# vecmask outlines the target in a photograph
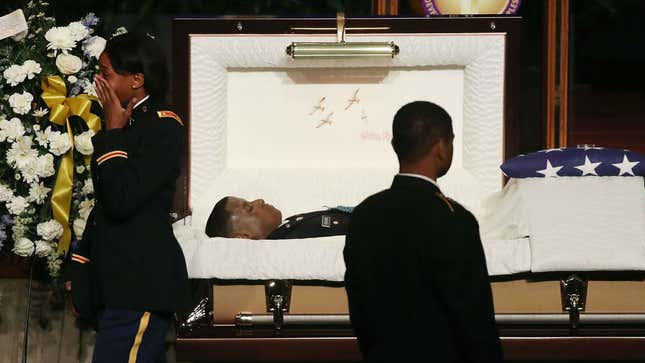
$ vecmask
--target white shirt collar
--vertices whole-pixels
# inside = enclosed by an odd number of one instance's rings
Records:
[[[135,109],[144,102],[150,97],[150,95],[146,95],[145,97],[140,100],[134,105],[133,109]]]
[[[426,176],[418,174],[408,173],[399,173],[396,175],[403,176],[413,177],[425,180],[431,183],[437,187],[440,191],[440,188],[437,182]]]

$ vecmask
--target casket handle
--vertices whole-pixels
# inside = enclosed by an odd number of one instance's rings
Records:
[[[275,330],[280,330],[284,323],[284,314],[289,312],[289,308],[291,297],[291,282],[284,280],[270,280],[265,283],[265,290],[266,306],[267,312],[273,313],[273,322]]]
[[[561,294],[563,311],[569,312],[569,324],[571,329],[574,330],[578,328],[580,321],[580,312],[585,310],[587,291],[587,281],[574,274],[565,279],[561,280]]]

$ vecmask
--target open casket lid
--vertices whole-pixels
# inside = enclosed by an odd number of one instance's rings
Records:
[[[175,81],[173,91],[176,108],[186,119],[189,130],[189,151],[178,190],[176,209],[184,212],[193,209],[193,225],[203,225],[213,205],[223,196],[232,195],[253,199],[261,197],[281,208],[284,216],[328,206],[357,204],[368,195],[388,187],[397,169],[396,159],[390,145],[392,118],[400,106],[413,100],[430,100],[444,107],[452,117],[455,136],[453,167],[440,183],[444,193],[460,201],[476,213],[482,198],[502,188],[502,175],[498,167],[506,157],[517,154],[517,117],[511,98],[517,93],[514,74],[517,68],[510,59],[516,52],[517,18],[482,18],[472,19],[349,19],[347,41],[392,41],[400,47],[400,54],[392,59],[375,58],[292,60],[284,51],[293,42],[334,42],[336,32],[311,28],[335,28],[336,19],[175,19],[174,26]],[[352,32],[351,27],[364,29]]]

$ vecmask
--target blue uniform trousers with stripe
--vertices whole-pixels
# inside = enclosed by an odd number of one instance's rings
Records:
[[[98,326],[92,363],[166,363],[165,340],[170,324],[171,314],[162,314],[151,312],[142,312],[120,309],[105,309],[99,316]]]

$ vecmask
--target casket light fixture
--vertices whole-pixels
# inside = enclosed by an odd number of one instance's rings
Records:
[[[292,30],[337,30],[337,42],[294,42],[286,48],[287,55],[294,59],[331,58],[379,57],[385,57],[392,58],[399,53],[399,47],[392,42],[345,42],[345,34],[347,29],[356,30],[387,30],[388,28],[379,27],[367,28],[345,28],[345,17],[343,13],[337,13],[337,28],[292,28]]]

